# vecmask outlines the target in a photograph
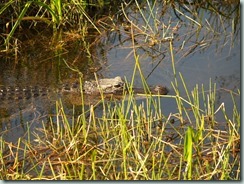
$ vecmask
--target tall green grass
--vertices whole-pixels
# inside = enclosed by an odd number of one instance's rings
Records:
[[[84,27],[86,22],[89,22],[100,34],[100,31],[95,24],[93,19],[89,16],[88,12],[87,7],[92,6],[103,8],[102,5],[107,3],[100,3],[103,1],[99,1],[99,7],[94,4],[89,4],[89,2],[85,0],[74,0],[70,1],[52,0],[50,2],[37,0],[37,1],[32,0],[30,1],[22,1],[18,2],[14,0],[12,0],[3,4],[0,10],[0,15],[3,17],[7,16],[7,18],[3,20],[2,25],[7,27],[1,29],[6,29],[5,38],[5,42],[6,50],[9,50],[11,42],[9,41],[13,38],[17,28],[21,27],[24,29],[28,29],[31,27],[35,27],[40,21],[46,23],[47,27],[51,26],[55,34],[59,29],[64,27],[69,28],[70,26],[76,28],[80,28]],[[31,23],[32,22],[31,26],[25,27],[23,22],[27,22]],[[8,13],[11,12],[11,15]]]
[[[126,83],[127,88],[120,100],[112,99],[107,100],[101,90],[101,103],[93,104],[88,106],[82,105],[80,116],[75,116],[75,107],[72,117],[65,111],[61,100],[56,102],[56,114],[50,117],[49,121],[42,122],[42,127],[32,132],[28,129],[28,139],[19,138],[16,143],[7,142],[1,137],[0,142],[0,178],[4,180],[21,180],[25,179],[40,180],[146,180],[240,180],[240,114],[235,97],[240,98],[240,93],[230,92],[233,103],[233,112],[231,116],[227,115],[224,102],[217,106],[216,97],[217,90],[215,84],[209,81],[209,86],[197,85],[192,89],[188,88],[183,76],[175,70],[174,49],[172,43],[169,39],[169,52],[171,57],[174,79],[171,84],[173,91],[168,95],[154,95],[150,94],[135,48],[133,28],[131,34],[134,50],[135,65],[130,85]],[[137,71],[141,78],[145,92],[143,101],[138,102],[138,96],[133,93],[132,88]],[[52,21],[64,20],[64,13],[59,10],[62,5],[60,1],[54,1],[50,11],[56,14]],[[157,33],[157,29],[149,24],[149,18],[156,20],[152,12],[148,17],[144,16],[143,11],[139,9],[147,30]],[[170,99],[176,105],[174,111],[165,115],[162,109],[167,108],[166,99]],[[102,107],[102,113],[99,117],[96,110]],[[151,12],[156,7],[152,3]],[[82,101],[86,97],[81,93]],[[183,92],[178,88],[183,85]],[[221,121],[216,117],[222,117]],[[145,35],[149,34],[143,30]]]
[[[103,111],[101,116],[96,116],[96,105],[90,105],[88,109],[83,107],[82,113],[77,117],[68,118],[61,101],[57,101],[55,123],[51,118],[49,123],[43,121],[43,128],[28,133],[34,135],[34,139],[25,140],[20,137],[16,144],[0,140],[1,155],[0,178],[5,180],[12,179],[38,179],[99,180],[137,180],[141,179],[160,180],[203,180],[240,180],[240,114],[237,108],[233,92],[233,114],[230,118],[226,112],[224,103],[217,107],[215,98],[216,92],[214,85],[210,82],[209,89],[195,87],[193,91],[188,90],[182,76],[178,83],[183,83],[185,87],[186,97],[180,96],[180,90],[175,95],[157,96],[145,95],[145,100],[140,103],[136,101],[136,96],[132,94],[126,95],[120,101],[116,100],[110,102],[103,99],[101,104]],[[167,105],[161,102],[161,98],[170,98],[176,102],[178,101],[175,111],[166,116],[159,108]],[[221,113],[225,121],[219,122],[215,115]]]

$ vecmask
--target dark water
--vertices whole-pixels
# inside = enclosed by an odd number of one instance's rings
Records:
[[[174,38],[173,45],[174,59],[177,73],[181,73],[190,92],[198,84],[199,88],[203,85],[208,90],[210,78],[212,83],[216,83],[217,93],[217,106],[224,102],[228,116],[232,116],[233,104],[228,90],[236,92],[240,87],[240,26],[238,23],[235,33],[232,26],[231,18],[225,18],[221,21],[219,17],[206,10],[201,10],[203,15],[202,20],[202,27],[185,17],[181,16],[181,21],[170,9],[163,13],[164,8],[158,4],[154,15],[160,22],[159,26],[155,24],[153,17],[148,21],[147,29],[145,29],[145,22],[140,14],[133,6],[126,9],[128,18],[139,27],[132,26],[126,18],[119,19],[115,21],[118,25],[116,30],[106,31],[105,35],[91,35],[90,42],[94,43],[88,54],[84,47],[84,43],[81,38],[72,39],[68,36],[62,34],[62,39],[67,41],[62,46],[60,41],[48,36],[50,34],[43,32],[38,34],[34,33],[28,33],[30,39],[25,41],[23,46],[15,57],[9,56],[0,57],[0,85],[18,85],[22,86],[35,85],[54,88],[58,85],[68,80],[72,81],[80,77],[80,74],[74,70],[79,70],[87,80],[94,78],[94,71],[100,78],[120,76],[125,77],[130,83],[135,66],[134,50],[139,57],[139,62],[143,73],[149,85],[155,85],[160,84],[168,87],[170,96],[175,94],[171,84],[174,80],[170,50],[170,45],[168,41],[163,41],[164,37]],[[0,103],[0,119],[1,133],[7,141],[13,141],[24,134],[28,128],[32,129],[41,126],[41,120],[48,121],[49,117],[55,114],[55,101],[60,97],[54,96],[50,97],[40,97],[23,101],[18,101],[14,100]],[[173,99],[162,98],[162,112],[166,115],[177,112],[175,103]],[[142,86],[141,79],[138,70],[136,72],[134,85],[138,87]],[[63,105],[72,113],[72,101]],[[182,85],[179,81],[179,89],[182,96],[186,95]],[[239,110],[240,108],[240,95],[235,97]],[[149,14],[146,7],[143,11],[145,15]],[[132,29],[134,37],[134,44],[131,40]],[[64,63],[64,59],[68,63],[69,67]],[[148,35],[154,35],[154,37],[148,37]],[[177,74],[178,81],[181,80]],[[224,117],[219,117],[221,121]],[[71,66],[73,70],[69,70]]]

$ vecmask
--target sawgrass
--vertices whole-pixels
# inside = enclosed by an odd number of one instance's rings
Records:
[[[13,44],[15,40],[18,40],[18,37],[13,36],[18,28],[27,29],[39,29],[39,23],[43,29],[48,29],[52,28],[54,36],[58,31],[63,29],[61,28],[69,29],[73,27],[73,29],[84,29],[85,26],[87,26],[87,22],[99,33],[101,33],[95,24],[95,20],[90,17],[88,8],[93,7],[99,8],[101,9],[112,2],[103,0],[96,3],[91,1],[81,0],[62,1],[60,0],[42,1],[36,0],[24,1],[18,2],[20,1],[10,0],[10,1],[3,3],[0,8],[0,15],[4,18],[1,25],[2,34],[2,38],[4,38],[4,42],[5,50],[1,50],[6,52],[11,50],[14,46]],[[44,22],[46,24],[40,24]]]
[[[16,144],[0,140],[1,150],[0,178],[6,180],[12,179],[61,180],[137,180],[141,179],[162,180],[240,180],[240,114],[237,108],[234,96],[241,94],[230,92],[233,98],[233,112],[232,117],[227,116],[224,103],[217,107],[215,98],[216,92],[215,85],[210,82],[208,91],[202,86],[200,90],[197,85],[192,91],[188,91],[182,75],[177,84],[182,83],[185,87],[186,97],[180,96],[181,92],[177,90],[176,83],[172,84],[177,95],[145,95],[145,100],[140,103],[136,101],[136,97],[131,91],[120,100],[106,101],[103,97],[100,104],[90,105],[88,109],[82,106],[82,113],[77,117],[69,117],[65,112],[61,101],[57,101],[55,121],[50,118],[50,122],[43,122],[43,127],[29,133],[35,138],[24,139],[20,137]],[[166,104],[162,103],[162,98],[171,98],[177,104],[176,111],[164,116],[162,110]],[[218,122],[215,114],[222,114],[225,122]],[[96,110],[99,105],[103,106],[102,115],[98,116]]]
[[[0,137],[0,180],[23,180],[27,179],[38,180],[154,180],[240,180],[240,114],[235,97],[240,98],[240,92],[229,91],[233,102],[233,112],[231,116],[227,115],[224,102],[216,107],[216,86],[210,79],[209,86],[196,86],[192,90],[188,88],[183,76],[175,70],[174,51],[171,40],[168,40],[174,78],[171,85],[173,90],[170,95],[151,95],[141,68],[139,58],[134,48],[135,67],[130,84],[126,83],[128,90],[119,101],[114,99],[109,102],[101,92],[101,102],[87,107],[83,104],[79,116],[75,116],[75,108],[72,116],[65,111],[61,100],[56,102],[56,114],[50,117],[48,121],[42,122],[42,127],[31,131],[27,129],[27,139],[19,138],[16,143],[7,142]],[[138,102],[137,98],[132,89],[136,72],[139,72],[145,91],[144,100]],[[157,28],[150,25],[147,17],[139,10],[145,23],[145,30],[140,29],[148,38],[153,35],[157,35]],[[58,20],[63,20],[64,13],[60,9],[60,2],[54,1],[49,10],[55,12],[52,21]],[[164,99],[169,99],[176,104],[175,111],[165,115],[163,109],[168,107]],[[188,15],[187,19],[197,25],[201,25],[201,16],[193,20]],[[169,27],[164,30],[162,39],[166,39]],[[150,17],[157,21],[156,17],[151,13]],[[101,108],[102,113],[98,115],[97,109]],[[139,27],[129,20],[124,13],[129,22],[134,26]],[[184,91],[178,90],[181,84]],[[132,41],[135,36],[131,31]],[[183,12],[179,8],[176,12]],[[152,12],[154,5],[150,6]],[[58,21],[55,28],[59,25]]]

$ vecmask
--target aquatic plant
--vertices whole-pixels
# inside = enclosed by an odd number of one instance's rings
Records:
[[[103,9],[112,2],[108,1],[99,1],[95,3],[91,1],[82,0],[60,1],[62,0],[41,1],[33,1],[35,0],[27,1],[20,1],[10,0],[10,1],[3,3],[1,7],[0,12],[1,17],[4,17],[1,22],[1,26],[0,30],[4,37],[4,45],[8,51],[10,47],[10,40],[15,38],[13,37],[15,32],[16,32],[17,28],[27,29],[31,28],[38,29],[39,23],[41,27],[52,27],[54,33],[59,29],[63,28],[67,29],[73,27],[74,29],[83,27],[87,21],[99,32],[100,32],[94,22],[95,20],[89,14],[89,8],[94,7],[97,9]],[[45,25],[41,23],[47,24]]]
[[[153,95],[149,93],[145,75],[142,70],[135,43],[136,31],[138,31],[147,38],[152,38],[150,44],[146,44],[146,48],[155,44],[163,45],[163,41],[156,44],[155,40],[162,40],[168,37],[172,27],[170,23],[165,27],[161,39],[157,39],[158,18],[152,12],[156,2],[145,1],[151,10],[147,17],[136,0],[136,4],[145,24],[143,26],[135,24],[126,13],[124,7],[120,10],[129,24],[129,28],[135,62],[131,83],[126,84],[129,91],[123,95],[119,101],[114,99],[106,101],[102,93],[99,103],[87,106],[83,104],[78,108],[82,112],[75,116],[75,106],[72,117],[65,111],[62,100],[56,102],[56,112],[42,122],[41,128],[36,128],[33,132],[30,128],[36,121],[22,123],[27,127],[26,136],[20,138],[15,142],[7,142],[3,137],[9,130],[2,132],[0,140],[0,178],[4,180],[21,180],[25,179],[42,180],[143,180],[240,180],[240,114],[237,103],[240,97],[240,91],[227,91],[232,98],[233,107],[231,115],[228,114],[224,102],[217,106],[216,99],[216,85],[209,79],[209,86],[197,85],[192,89],[188,88],[183,75],[175,70],[175,49],[171,39],[167,40],[167,51],[171,58],[173,79],[171,84],[173,91],[170,95]],[[194,25],[201,27],[203,18],[198,13],[199,9],[192,10],[191,8],[194,4],[186,4],[181,3],[177,6],[178,1],[164,1],[165,4],[173,6],[176,13],[181,14]],[[50,11],[49,23],[53,22],[54,30],[63,24],[66,16],[64,11],[60,11],[60,7],[64,6],[65,2],[53,1]],[[136,73],[139,73],[146,94],[138,95],[145,100],[138,102],[138,97],[133,92],[132,88]],[[163,113],[166,107],[165,99],[169,100],[176,105],[175,110],[167,114]],[[218,6],[207,2],[195,5],[209,8],[212,12],[216,12]],[[21,13],[20,23],[26,17],[26,13],[33,4],[29,1]],[[2,12],[7,11],[14,1],[9,1]],[[218,30],[209,25],[210,32],[218,35]],[[40,15],[46,11],[45,6],[36,6],[41,8]],[[102,114],[98,115],[96,109],[100,107]],[[149,18],[153,18],[153,25],[148,22]],[[179,90],[179,85],[183,85],[183,91]],[[223,18],[229,14],[223,14]],[[116,28],[113,24],[110,28]]]
[[[172,83],[176,95],[161,95],[143,94],[145,100],[139,103],[132,91],[124,95],[120,101],[116,100],[106,101],[101,92],[101,102],[85,108],[84,103],[80,108],[82,112],[78,116],[68,117],[60,100],[56,102],[56,114],[51,116],[48,121],[42,121],[42,128],[36,128],[34,132],[27,128],[27,137],[18,139],[16,143],[7,142],[0,138],[0,178],[6,180],[30,179],[35,180],[109,180],[137,180],[141,179],[160,180],[240,180],[240,113],[236,105],[235,96],[239,97],[240,93],[229,92],[233,100],[233,112],[231,117],[227,115],[224,103],[216,107],[216,92],[215,85],[210,82],[208,91],[202,86],[201,90],[196,86],[193,91],[188,91],[182,75],[180,80]],[[167,115],[163,113],[165,106],[161,99],[171,99],[176,105],[175,111]],[[183,83],[187,96],[183,97],[177,87],[178,83]],[[97,116],[95,109],[102,105],[102,116]],[[224,122],[217,121],[220,115],[224,118]],[[135,66],[134,72],[138,71],[138,66]]]

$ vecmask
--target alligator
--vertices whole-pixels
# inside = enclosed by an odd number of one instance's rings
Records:
[[[98,96],[102,93],[106,95],[122,95],[125,89],[125,83],[120,76],[118,76],[114,78],[107,78],[89,81],[85,81],[82,87],[83,88],[80,87],[79,82],[75,82],[70,84],[65,84],[60,87],[55,91],[58,93],[65,94],[76,94],[82,92],[79,90],[82,89],[84,94],[86,94],[90,96]],[[45,87],[33,86],[22,87],[16,86],[10,86],[8,87],[0,86],[0,101],[2,101],[6,99],[11,100],[29,99],[29,98],[48,95],[49,92],[54,90],[49,89]],[[152,94],[155,94],[166,95],[168,92],[167,88],[163,86],[157,85],[158,86],[148,88]],[[133,88],[133,92],[136,93],[145,93],[143,88]]]

